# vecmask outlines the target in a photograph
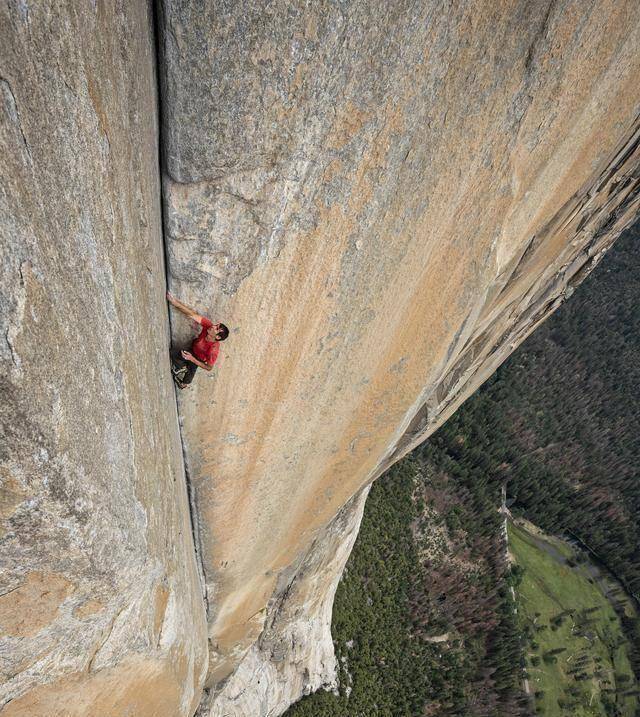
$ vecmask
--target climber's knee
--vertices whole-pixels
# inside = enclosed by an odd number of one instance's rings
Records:
[[[177,349],[171,352],[171,370],[174,381],[179,388],[182,389],[186,388],[193,380],[196,371],[198,367],[190,361],[186,361],[181,355],[180,350]]]

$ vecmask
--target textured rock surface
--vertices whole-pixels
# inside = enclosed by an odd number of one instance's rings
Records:
[[[278,715],[295,697],[334,680],[334,660],[328,627],[334,590],[357,531],[368,483],[430,433],[580,281],[639,209],[640,5],[630,0],[485,0],[452,5],[436,0],[234,3],[223,0],[165,0],[161,3],[165,230],[172,287],[177,294],[234,327],[214,376],[198,375],[194,387],[179,397],[199,564],[194,557],[173,392],[167,369],[153,46],[149,7],[144,3],[4,2],[0,4],[1,291],[0,329],[2,442],[0,446],[0,713],[3,717],[168,716],[235,716]],[[187,341],[188,323],[174,319],[174,340]]]
[[[206,633],[202,596],[194,559],[173,390],[166,360],[168,329],[164,299],[153,43],[150,17],[145,3],[0,2],[0,157],[1,316],[0,563],[0,713],[4,717],[100,717],[192,715],[198,703],[206,666]]]
[[[209,602],[210,685],[218,684],[218,704],[238,704],[235,714],[276,714],[288,700],[281,692],[267,699],[252,674],[268,674],[275,657],[260,642],[271,624],[284,635],[298,600],[283,589],[302,557],[321,549],[321,534],[347,500],[441,422],[572,289],[637,211],[640,6],[632,0],[487,0],[454,4],[408,0],[385,4],[368,1],[240,3],[164,0],[162,51],[166,232],[172,288],[178,295],[234,327],[214,377],[200,375],[180,404]],[[302,667],[293,649],[283,655],[277,670],[297,674]],[[176,340],[187,340],[186,324],[174,322]],[[298,697],[301,683],[292,679],[288,699]],[[331,591],[336,575],[324,574],[324,589]],[[319,612],[308,608],[305,619],[319,619]]]
[[[240,717],[246,715],[281,714],[291,703],[292,695],[307,694],[320,688],[336,688],[336,666],[331,631],[331,619],[334,596],[341,575],[356,538],[369,490],[368,486],[351,500],[316,538],[305,555],[281,575],[273,600],[266,608],[267,617],[263,631],[235,671],[219,690],[208,690],[197,714],[218,717]]]

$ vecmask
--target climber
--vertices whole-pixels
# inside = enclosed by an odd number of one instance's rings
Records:
[[[191,351],[176,349],[171,350],[172,374],[176,385],[181,389],[186,388],[192,381],[198,367],[211,371],[217,359],[219,350],[219,342],[225,340],[229,333],[228,327],[221,323],[214,324],[207,318],[202,316],[167,292],[167,300],[179,311],[202,327],[200,333],[192,342]]]

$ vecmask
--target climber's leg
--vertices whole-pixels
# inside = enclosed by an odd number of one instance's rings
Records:
[[[171,369],[174,381],[179,388],[182,389],[186,388],[192,381],[198,367],[191,362],[184,359],[181,355],[181,349],[173,349],[171,352]]]

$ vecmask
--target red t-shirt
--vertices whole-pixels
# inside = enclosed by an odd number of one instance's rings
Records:
[[[207,337],[207,332],[214,324],[208,319],[203,317],[201,323],[202,329],[199,335],[192,343],[192,352],[195,357],[204,363],[213,366],[218,358],[219,348],[219,342],[215,341],[210,341]]]

